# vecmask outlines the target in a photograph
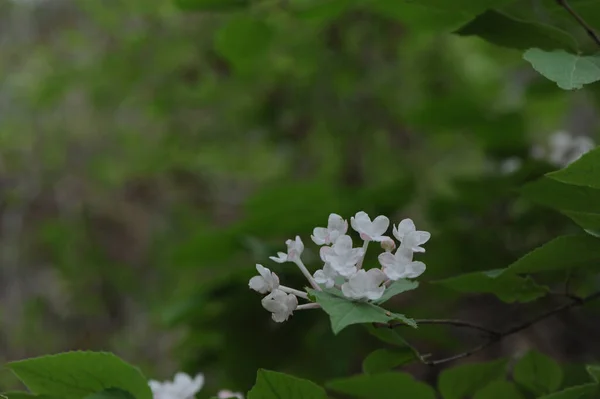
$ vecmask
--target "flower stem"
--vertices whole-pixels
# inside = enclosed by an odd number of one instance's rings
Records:
[[[362,267],[370,241],[366,240],[365,240],[363,245],[362,247],[363,251],[363,255],[359,261],[357,265],[357,270],[360,270]]]
[[[308,297],[307,293],[290,287],[280,285],[278,288],[279,289],[284,292],[286,293],[295,295],[304,299],[308,299]]]
[[[306,304],[298,305],[295,310],[299,310],[314,309],[321,308],[321,305],[317,303],[308,303],[310,304]]]
[[[296,264],[307,279],[313,288],[318,291],[322,291],[321,287],[318,285],[301,260],[302,259],[298,259],[293,262]]]

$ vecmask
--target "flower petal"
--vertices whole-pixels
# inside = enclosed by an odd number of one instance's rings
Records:
[[[269,291],[268,286],[266,282],[263,277],[259,276],[255,276],[250,279],[249,284],[249,288],[262,294],[266,294]]]
[[[389,219],[385,216],[380,215],[375,218],[372,223],[371,228],[370,234],[373,236],[381,236],[386,232],[389,227]]]
[[[379,263],[384,267],[394,267],[396,263],[396,258],[392,253],[388,252],[383,252],[385,253],[381,253],[378,257]]]
[[[406,273],[405,278],[416,278],[423,274],[426,269],[426,265],[422,262],[418,261],[414,261],[409,264],[407,268],[407,272]]]

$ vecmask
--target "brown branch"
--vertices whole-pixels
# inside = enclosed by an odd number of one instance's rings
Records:
[[[568,296],[570,302],[559,306],[553,309],[546,311],[527,321],[512,327],[504,331],[498,331],[469,322],[460,320],[448,319],[427,319],[415,320],[416,324],[445,325],[468,328],[484,332],[488,337],[487,341],[464,352],[449,357],[436,360],[428,360],[429,355],[420,355],[420,359],[422,363],[430,366],[436,366],[468,357],[510,336],[528,328],[550,317],[562,312],[585,304],[600,298],[600,291],[583,298],[572,296]],[[375,326],[393,328],[406,326],[406,324],[399,322],[386,324],[384,323],[374,323]]]
[[[590,25],[571,7],[567,0],[556,0],[559,6],[563,7],[578,23],[585,30],[588,35],[596,44],[600,46],[600,37]]]
[[[418,319],[414,321],[419,325],[446,325],[458,327],[462,327],[477,330],[484,333],[489,336],[493,337],[501,334],[501,332],[473,323],[465,321],[452,319]],[[400,321],[396,323],[391,323],[384,326],[393,328],[396,327],[408,326]]]

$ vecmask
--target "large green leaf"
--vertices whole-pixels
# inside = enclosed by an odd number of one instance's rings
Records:
[[[502,380],[498,380],[492,382],[484,387],[484,388],[476,392],[472,399],[523,399],[525,398],[514,384],[510,382]]]
[[[575,39],[565,32],[551,26],[519,20],[495,10],[488,10],[464,26],[459,29],[456,33],[462,36],[477,36],[489,42],[499,46],[523,50],[535,47],[547,50],[563,49],[577,51],[577,44]]]
[[[413,0],[400,0],[401,2],[412,3],[417,3],[425,7],[433,9],[451,11],[461,10],[462,11],[473,15],[481,13],[488,9],[500,7],[514,0],[457,0],[450,2],[446,0],[421,0],[417,1]]]
[[[326,387],[334,391],[358,398],[373,399],[407,398],[414,399],[436,399],[435,391],[429,386],[421,382],[417,381],[409,374],[397,372],[387,372],[378,374],[368,374],[333,380],[327,383]]]
[[[393,328],[377,328],[370,324],[364,324],[365,327],[369,333],[377,338],[383,342],[392,345],[400,347],[408,347],[408,344],[397,331]]]
[[[600,147],[598,147],[593,150],[585,154],[566,168],[547,174],[547,176],[561,182],[573,185],[589,187],[596,189],[600,189]],[[598,57],[600,66],[600,56],[599,59]]]
[[[505,273],[535,273],[547,271],[565,270],[582,267],[590,267],[597,266],[600,261],[600,239],[588,235],[568,235],[561,236],[535,249],[512,264],[506,269]]]
[[[556,83],[561,88],[566,90],[581,89],[585,84],[589,84],[600,80],[600,56],[585,56],[567,53],[563,50],[557,50],[549,52],[537,48],[533,48],[528,50],[524,53],[523,58],[532,64],[533,68],[548,79]]]
[[[559,365],[553,359],[542,353],[532,350],[525,354],[516,364],[513,371],[513,376],[515,381],[526,388],[533,393],[537,395],[548,394],[554,392],[560,387],[563,377],[563,373]]]
[[[598,392],[598,384],[590,383],[591,384],[586,384],[567,388],[561,391],[539,397],[537,399],[581,399],[588,398],[592,399],[592,397],[586,395],[590,395],[593,393]]]
[[[405,350],[400,350],[378,349],[370,353],[364,360],[362,364],[363,373],[372,374],[388,371],[394,368],[411,362],[416,360],[415,352],[408,348],[403,349]]]
[[[496,296],[503,301],[508,303],[519,302],[530,302],[546,295],[548,291],[547,287],[537,285],[532,279],[503,273],[504,269],[481,272],[474,272],[460,275],[443,280],[439,280],[432,282],[462,293],[488,293]]]
[[[393,320],[399,320],[406,324],[416,328],[416,323],[411,319],[407,318],[403,315],[389,312],[382,308],[367,302],[352,301],[330,292],[309,290],[310,295],[314,297],[316,301],[330,317],[332,331],[336,334],[348,326],[354,324],[379,322],[380,323],[386,323]]]
[[[600,229],[600,190],[588,187],[562,183],[562,182],[545,177],[524,185],[521,189],[521,194],[526,198],[541,205],[553,208],[559,211],[570,218],[576,223],[586,230],[594,231]]]
[[[438,382],[438,388],[444,399],[463,399],[472,395],[493,381],[505,378],[507,362],[504,358],[495,361],[486,363],[474,363],[461,365],[451,368],[445,370],[440,374]]]
[[[391,284],[384,292],[381,298],[372,302],[377,304],[381,304],[385,302],[394,296],[414,289],[418,288],[419,284],[417,281],[412,281],[404,279],[400,279]]]
[[[258,369],[256,383],[248,394],[248,399],[326,399],[327,397],[325,390],[311,381],[299,378],[282,373],[262,369]]]
[[[56,396],[66,399],[78,399],[103,390],[107,387],[118,388],[131,393],[137,399],[152,399],[152,393],[145,378],[138,368],[130,365],[111,353],[76,351],[22,360],[9,363],[7,367],[14,372],[17,376],[33,393]]]
[[[128,392],[120,389],[114,388],[110,388],[87,396],[86,395],[85,399],[136,399]]]
[[[177,7],[183,10],[190,11],[227,11],[234,10],[240,8],[244,8],[250,5],[250,0],[174,0]]]

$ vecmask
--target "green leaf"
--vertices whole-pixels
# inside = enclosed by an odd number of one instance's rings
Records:
[[[515,381],[529,390],[533,393],[538,395],[547,394],[554,392],[560,387],[563,377],[563,373],[561,368],[553,359],[542,353],[532,350],[523,356],[517,363],[514,368],[513,375]]]
[[[600,190],[587,187],[563,183],[546,177],[543,177],[521,187],[520,192],[524,197],[537,203],[548,207],[562,211],[570,211],[578,213],[585,213],[600,214]]]
[[[476,392],[472,399],[524,399],[524,397],[518,389],[513,383],[506,381],[502,380],[498,380],[492,382],[484,387],[484,388]]]
[[[107,387],[119,388],[131,393],[137,399],[152,399],[152,393],[148,385],[147,380],[138,368],[130,365],[111,353],[78,351],[27,359],[10,363],[6,366],[34,393],[55,396],[65,399],[78,399],[103,390]]]
[[[248,394],[248,399],[328,399],[325,390],[311,381],[299,378],[282,373],[262,369],[258,369],[256,383]]]
[[[372,302],[376,304],[381,304],[385,302],[394,296],[399,294],[405,292],[418,288],[419,284],[418,282],[404,279],[401,279],[396,281],[385,290],[381,298]]]
[[[457,10],[474,15],[479,14],[491,8],[496,8],[511,2],[513,0],[457,0],[450,2],[446,0],[419,0],[418,2],[413,0],[401,0],[402,2],[409,3],[417,3],[424,7],[430,8],[433,10],[443,10],[452,12]]]
[[[257,66],[267,53],[270,46],[273,33],[269,25],[263,20],[252,15],[240,14],[228,20],[226,24],[220,28],[216,34],[214,43],[216,51],[230,62],[231,62],[236,69],[243,71]]]
[[[545,396],[538,397],[538,399],[583,399],[587,395],[598,391],[598,385],[594,383],[591,383],[578,386],[570,387],[558,392],[553,393]]]
[[[394,368],[411,362],[416,359],[415,353],[411,349],[407,348],[404,350],[398,350],[378,349],[370,353],[364,360],[362,364],[362,369],[365,374],[373,374],[388,371]]]
[[[6,392],[0,393],[0,398],[13,399],[59,399],[61,398],[53,396],[47,395],[34,395],[27,392],[13,391],[11,392]]]
[[[581,89],[583,85],[592,83],[600,80],[600,57],[596,56],[584,56],[571,54],[561,50],[547,52],[536,48],[527,50],[522,57],[532,64],[533,68],[546,78],[556,83],[561,88],[566,90]]]
[[[587,372],[596,383],[600,383],[600,366],[596,365],[587,365],[586,368]]]
[[[524,197],[538,204],[558,210],[566,216],[570,218],[584,229],[593,231],[600,229],[600,190],[588,187],[566,184],[556,180],[547,177],[543,177],[522,187],[520,191]]]
[[[504,378],[506,372],[507,360],[500,359],[492,362],[482,363],[474,363],[456,366],[452,368],[446,369],[440,374],[438,382],[438,388],[444,399],[462,399],[471,395],[483,388],[493,381]]]
[[[86,396],[85,399],[135,399],[135,397],[130,393],[126,391],[116,388],[111,388]]]
[[[598,147],[585,154],[580,158],[565,168],[554,172],[548,173],[546,176],[561,182],[573,185],[589,187],[597,189],[600,189],[600,147]],[[598,57],[599,67],[600,69],[600,57]]]
[[[360,398],[375,399],[406,398],[415,399],[436,399],[435,391],[429,386],[421,382],[417,381],[409,374],[397,372],[386,372],[386,373],[367,375],[359,375],[351,377],[334,380],[327,383],[326,387],[337,392]]]
[[[600,242],[597,238],[587,235],[571,235],[561,236],[535,249],[512,264],[507,268],[505,273],[521,273],[525,274],[549,271],[573,269],[573,268],[597,266],[600,259]]]
[[[493,44],[504,47],[524,50],[533,47],[540,48],[546,50],[564,49],[577,51],[577,43],[574,38],[565,32],[551,26],[519,20],[495,10],[488,10],[455,32],[461,36],[477,36]]]
[[[249,0],[175,0],[176,6],[181,9],[187,11],[229,11],[237,9],[247,7],[251,4]]]
[[[353,324],[380,322],[378,323],[386,323],[393,320],[399,320],[408,325],[415,328],[417,327],[414,320],[407,318],[403,315],[389,312],[384,309],[370,303],[353,301],[347,299],[329,292],[309,290],[309,294],[314,297],[316,301],[330,317],[331,325],[333,333],[337,334],[346,327]]]
[[[402,347],[406,347],[410,345],[397,333],[395,329],[389,328],[377,328],[370,324],[365,324],[364,326],[370,334],[376,337],[380,340],[391,345]]]
[[[496,296],[503,301],[508,303],[519,302],[529,302],[544,296],[548,293],[548,288],[543,286],[538,285],[531,279],[509,274],[503,274],[504,269],[481,272],[474,272],[461,275],[442,280],[438,280],[433,282],[462,293],[488,293]]]

